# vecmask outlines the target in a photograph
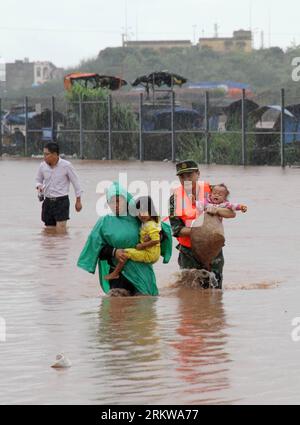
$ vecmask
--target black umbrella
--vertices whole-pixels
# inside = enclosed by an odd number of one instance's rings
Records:
[[[166,85],[169,87],[171,87],[175,85],[181,86],[188,81],[187,80],[187,79],[177,74],[163,71],[159,72],[154,72],[148,75],[144,75],[140,77],[137,78],[132,84],[132,86],[136,86],[141,85],[145,86],[147,88],[149,85],[161,87],[161,86]]]
[[[133,87],[140,85],[146,86],[145,85],[149,84],[149,80],[147,75],[143,75],[143,76],[136,78],[136,79],[132,84]]]

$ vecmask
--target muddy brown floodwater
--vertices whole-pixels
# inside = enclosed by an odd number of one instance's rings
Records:
[[[96,221],[97,183],[102,180],[116,179],[119,172],[128,172],[128,180],[174,180],[174,166],[170,163],[109,162],[74,161],[84,189],[83,210],[79,215],[72,208],[68,234],[60,236],[45,234],[40,219],[40,206],[34,190],[34,180],[39,161],[2,159],[0,163],[0,191],[1,197],[0,220],[0,327],[6,325],[6,342],[0,332],[0,404],[33,404],[74,403],[93,404],[239,404],[266,403],[277,404],[300,403],[300,343],[292,340],[292,321],[300,315],[300,227],[299,223],[300,169],[216,166],[202,167],[202,177],[213,183],[225,182],[231,190],[231,201],[246,203],[250,208],[248,213],[224,222],[226,236],[224,292],[199,291],[170,287],[178,270],[176,249],[169,265],[155,264],[160,295],[156,298],[147,297],[112,299],[103,296],[96,277],[76,268],[76,261],[91,228]],[[73,364],[71,368],[59,370],[50,367],[59,352],[65,353]],[[71,188],[72,204],[75,196]]]

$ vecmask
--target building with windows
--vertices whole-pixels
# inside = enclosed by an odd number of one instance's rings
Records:
[[[204,38],[200,38],[198,44],[200,48],[208,48],[214,51],[222,53],[238,51],[242,51],[248,53],[252,52],[252,31],[238,30],[233,33],[233,37],[220,37]]]
[[[143,40],[145,41],[139,40],[141,41],[123,41],[123,47],[144,49],[145,48],[157,50],[165,49],[180,48],[189,48],[193,45],[192,44],[190,40]]]
[[[40,61],[34,63],[34,85],[38,85],[43,84],[48,81],[53,79],[56,69],[57,69],[51,62],[47,61],[41,62]]]
[[[63,69],[55,67],[55,65],[48,61],[44,61],[30,62],[28,58],[23,59],[25,60],[17,60],[13,63],[6,63],[5,67],[6,81],[6,90],[17,90],[43,84],[51,80],[58,78],[63,78]]]

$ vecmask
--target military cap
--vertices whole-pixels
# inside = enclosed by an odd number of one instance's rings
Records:
[[[185,173],[189,173],[195,171],[199,171],[199,169],[198,165],[195,161],[191,160],[184,160],[186,161],[182,161],[176,164],[176,168],[177,176],[178,176]]]

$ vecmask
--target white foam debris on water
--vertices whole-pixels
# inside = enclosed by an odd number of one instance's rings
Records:
[[[56,356],[56,361],[50,366],[53,368],[70,368],[72,365],[70,361],[64,354],[65,353],[61,353]]]

